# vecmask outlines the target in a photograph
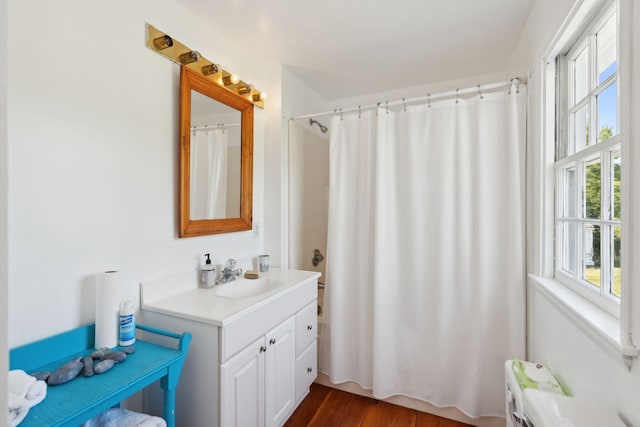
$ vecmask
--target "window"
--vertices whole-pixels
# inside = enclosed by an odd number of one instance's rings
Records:
[[[556,242],[555,259],[555,277],[612,314],[619,314],[621,274],[620,256],[621,226],[620,201],[621,168],[622,164],[620,127],[618,117],[618,19],[617,4],[605,6],[568,51],[557,58],[557,131],[555,168],[556,178],[555,235]]]

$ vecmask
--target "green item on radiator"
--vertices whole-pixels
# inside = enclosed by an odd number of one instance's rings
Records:
[[[523,362],[514,357],[513,362],[513,370],[516,380],[522,389],[530,388],[542,390],[563,395],[566,395],[560,384],[547,367],[540,363]]]

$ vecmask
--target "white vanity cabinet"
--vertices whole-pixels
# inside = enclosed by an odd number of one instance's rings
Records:
[[[282,426],[309,391],[309,387],[317,375],[317,279],[320,273],[273,269],[263,276],[283,285],[269,294],[248,298],[224,298],[217,295],[215,289],[195,289],[176,291],[174,283],[185,279],[161,279],[141,284],[142,320],[150,325],[192,332],[193,339],[176,395],[176,426],[262,427]],[[144,408],[154,414],[154,408],[161,408],[162,402],[149,391],[144,397]]]

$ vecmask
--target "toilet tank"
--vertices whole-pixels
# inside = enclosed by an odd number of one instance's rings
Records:
[[[565,426],[588,427],[625,427],[625,425],[613,410],[599,403],[562,395],[551,392],[529,388],[523,390],[517,380],[513,370],[513,360],[506,360],[505,365],[505,399],[506,427],[518,427],[522,426],[535,427],[552,427]]]
[[[527,419],[536,427],[578,426],[583,427],[625,427],[625,425],[613,410],[601,404],[577,398],[560,395],[533,389],[525,389],[523,395],[523,402]]]

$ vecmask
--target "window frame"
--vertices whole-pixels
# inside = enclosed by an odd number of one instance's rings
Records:
[[[613,205],[613,190],[612,159],[617,151],[622,159],[622,133],[620,107],[620,4],[613,0],[606,2],[572,42],[566,44],[570,47],[556,56],[556,132],[555,157],[553,165],[554,195],[554,249],[553,272],[554,278],[609,314],[619,318],[621,310],[621,299],[613,294],[614,278],[613,261],[614,257],[613,246],[609,245],[614,228],[623,226],[621,219],[614,220]],[[597,50],[596,35],[612,17],[616,19],[616,56],[618,63],[616,71],[599,84],[597,73]],[[583,244],[585,223],[600,227],[600,286],[595,285],[583,278],[586,269]],[[597,97],[613,85],[617,85],[616,135],[599,142]],[[598,219],[587,218],[583,210],[585,205],[585,176],[586,164],[594,159],[600,159],[600,214]],[[575,76],[575,60],[587,49],[587,90],[582,99],[575,99],[575,81],[569,76]],[[586,148],[576,151],[575,124],[575,113],[587,106],[589,133]],[[575,244],[573,256],[573,274],[565,270],[565,226],[575,225]],[[566,191],[563,192],[565,172],[573,167],[574,173],[573,218],[566,215]]]

